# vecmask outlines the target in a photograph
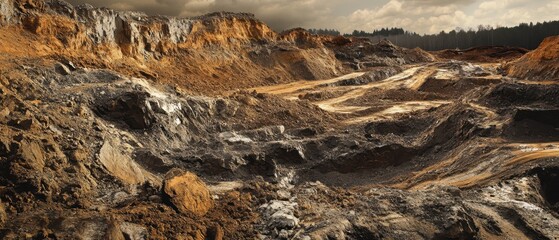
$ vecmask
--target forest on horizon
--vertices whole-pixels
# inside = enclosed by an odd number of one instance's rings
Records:
[[[414,32],[407,31],[402,28],[384,28],[370,32],[354,30],[351,34],[344,34],[344,36],[359,37],[367,37],[374,41],[379,41],[383,39],[387,39],[399,46],[409,48],[413,48],[418,47],[425,50],[434,51],[446,49],[464,49],[482,46],[503,46],[520,47],[528,49],[536,49],[544,38],[551,36],[559,35],[559,21],[552,21],[540,23],[522,23],[517,26],[511,27],[494,27],[487,25],[480,25],[476,30],[472,29],[465,30],[460,27],[448,32],[442,31],[437,34],[429,34],[421,35]],[[339,31],[332,29],[309,29],[310,33],[322,35],[340,35]]]

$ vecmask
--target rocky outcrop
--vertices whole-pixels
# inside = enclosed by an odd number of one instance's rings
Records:
[[[160,16],[148,16],[144,13],[112,10],[104,8],[95,8],[89,5],[73,6],[63,1],[55,0],[38,0],[27,3],[14,0],[2,0],[0,12],[0,23],[10,29],[2,30],[14,35],[25,35],[27,31],[34,34],[30,44],[36,48],[31,54],[44,56],[54,55],[72,60],[77,66],[108,67],[126,74],[145,77],[199,92],[208,91],[206,87],[209,83],[214,86],[213,92],[304,79],[311,80],[328,78],[338,74],[343,70],[333,53],[322,44],[322,39],[302,31],[290,37],[280,35],[250,14],[220,12],[192,18],[183,18]],[[20,41],[2,43],[6,49],[17,49],[22,47]],[[18,31],[24,28],[26,32]]]
[[[559,79],[559,36],[545,38],[538,48],[528,53],[519,59],[509,63],[504,66],[505,70],[509,76],[521,79],[538,80],[555,80]]]
[[[304,29],[300,28],[295,28],[282,32],[279,37],[282,40],[294,43],[298,46],[304,48],[314,48],[322,46],[324,41],[325,41],[331,37],[325,36],[320,36],[314,35]]]
[[[205,183],[194,174],[189,172],[178,174],[173,174],[174,176],[168,176],[164,183],[164,193],[168,196],[171,203],[176,207],[179,212],[201,216],[205,215],[209,211],[212,206],[212,199],[209,191]]]
[[[120,180],[126,184],[141,184],[149,182],[154,186],[161,185],[161,180],[149,172],[145,170],[130,157],[131,153],[130,152],[132,148],[130,145],[121,143],[119,139],[107,139],[99,151],[99,160],[111,175]]]
[[[394,66],[424,62],[431,62],[435,61],[435,57],[429,53],[418,48],[414,49],[410,49],[402,48],[393,44],[387,40],[383,40],[377,43],[374,43],[367,39],[359,38],[344,39],[340,37],[326,41],[330,47],[334,50],[338,59],[343,62],[344,65],[355,70],[367,70],[375,67]]]
[[[153,57],[157,54],[166,54],[181,49],[201,48],[210,45],[219,45],[225,48],[253,41],[275,41],[276,34],[263,23],[250,14],[216,13],[194,18],[180,18],[161,16],[149,16],[140,12],[120,11],[104,8],[96,8],[87,4],[75,7],[63,1],[57,0],[41,0],[25,3],[13,0],[3,0],[2,11],[6,23],[21,24],[27,29],[39,35],[57,35],[58,40],[67,43],[79,41],[82,45],[73,46],[79,48],[93,48],[102,46],[109,47],[117,47],[124,55],[129,56]],[[66,35],[58,34],[67,31]]]
[[[14,8],[13,4],[11,0],[1,0],[0,3],[0,26],[5,25],[6,25],[11,22],[12,22],[12,18],[14,13]]]
[[[522,48],[517,47],[499,46],[483,46],[481,47],[475,47],[462,50],[460,49],[448,49],[435,52],[434,53],[436,56],[442,59],[449,59],[463,61],[476,62],[499,63],[505,61],[513,61],[521,57],[529,51],[529,50]]]

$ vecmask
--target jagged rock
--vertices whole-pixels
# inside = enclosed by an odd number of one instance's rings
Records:
[[[168,171],[172,168],[172,163],[165,159],[164,157],[154,153],[146,149],[141,149],[134,152],[134,158],[136,162],[137,162],[145,168],[150,171],[160,173],[164,173]]]
[[[25,139],[20,142],[19,152],[19,156],[20,156],[23,163],[31,168],[39,171],[43,169],[45,165],[45,154],[44,150],[41,146],[40,142],[29,139]]]
[[[141,240],[148,239],[149,236],[146,228],[140,225],[128,222],[122,222],[124,223],[120,224],[120,229],[123,234],[125,239],[134,240]]]
[[[260,208],[263,209],[264,216],[267,220],[268,225],[272,229],[279,229],[277,230],[286,229],[291,229],[296,228],[299,224],[299,220],[294,214],[296,208],[298,204],[293,202],[287,201],[274,200],[270,202],[261,206]]]
[[[285,131],[285,127],[282,125],[278,125],[280,126],[270,126],[248,131],[243,131],[242,134],[248,136],[248,137],[257,141],[269,141],[281,138]]]
[[[126,240],[125,236],[124,235],[122,230],[121,232],[121,228],[116,220],[109,220],[106,232],[105,233],[105,239],[118,240]]]
[[[40,127],[39,123],[33,118],[27,118],[29,119],[17,120],[12,120],[8,122],[8,126],[9,125],[13,126],[22,130],[29,130],[33,128],[37,129],[38,128]]]
[[[208,230],[208,235],[206,238],[206,239],[217,240],[221,240],[224,238],[224,234],[223,227],[222,227],[218,224],[216,224],[216,225]]]
[[[101,115],[105,115],[113,119],[122,120],[132,129],[145,129],[151,127],[155,120],[154,114],[147,102],[149,94],[144,92],[128,92],[109,101],[105,101],[101,103],[97,110]]]
[[[220,135],[218,136],[225,141],[229,142],[230,143],[249,143],[253,142],[252,139],[249,138],[245,136],[239,134],[235,132],[226,132],[218,134]]]
[[[65,65],[61,63],[56,63],[55,66],[55,71],[58,73],[63,75],[67,75],[71,74],[71,70]]]
[[[145,182],[149,182],[155,185],[159,185],[160,180],[152,174],[145,170],[134,161],[126,151],[128,147],[118,139],[113,138],[105,141],[99,152],[99,160],[111,175],[128,184],[140,184]]]
[[[295,145],[291,145],[279,142],[281,143],[275,143],[270,145],[270,149],[268,152],[268,156],[273,159],[278,163],[285,164],[300,164],[305,163],[306,159],[305,155],[301,146]]]
[[[208,188],[205,183],[194,174],[189,172],[178,174],[173,174],[164,181],[164,192],[169,197],[170,201],[180,212],[202,216],[208,212],[212,206],[212,199]]]

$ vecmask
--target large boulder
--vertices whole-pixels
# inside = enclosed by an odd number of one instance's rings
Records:
[[[154,186],[161,186],[161,179],[157,176],[143,168],[131,158],[132,152],[132,147],[128,144],[123,142],[118,138],[107,138],[100,150],[98,155],[100,163],[105,167],[109,174],[127,184],[131,185],[142,184],[148,182]]]
[[[164,183],[164,193],[169,197],[170,201],[176,208],[176,209],[182,213],[188,213],[202,216],[206,214],[212,206],[212,200],[209,189],[203,181],[198,178],[195,174],[188,172],[184,173],[180,172],[178,173],[170,174],[166,179]]]

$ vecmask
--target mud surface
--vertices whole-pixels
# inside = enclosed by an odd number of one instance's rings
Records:
[[[7,239],[555,239],[559,236],[558,189],[559,149],[559,85],[552,81],[535,81],[503,75],[501,63],[479,63],[457,60],[440,60],[423,51],[399,48],[388,42],[371,43],[364,40],[314,36],[299,28],[278,35],[250,15],[218,13],[198,18],[135,20],[138,13],[118,13],[86,7],[75,8],[59,1],[0,1],[11,12],[2,12],[0,35],[0,152],[0,238]],[[199,32],[174,32],[159,38],[142,37],[141,48],[117,42],[96,42],[95,35],[80,35],[93,29],[87,19],[90,14],[121,14],[125,23],[154,30],[183,24],[196,25]],[[67,51],[45,45],[43,36],[57,37],[62,29],[74,33],[72,42],[50,39],[72,49]],[[125,53],[106,62],[90,54],[76,59],[76,52],[93,49]],[[179,71],[170,63],[177,59],[189,64],[209,63],[188,73]],[[224,79],[237,79],[241,73],[252,76],[237,81],[220,82]],[[35,46],[40,54],[23,46]],[[71,21],[85,20],[84,26]],[[225,34],[232,40],[221,42]],[[9,46],[17,46],[23,50],[15,51]],[[191,77],[182,82],[180,76]]]

